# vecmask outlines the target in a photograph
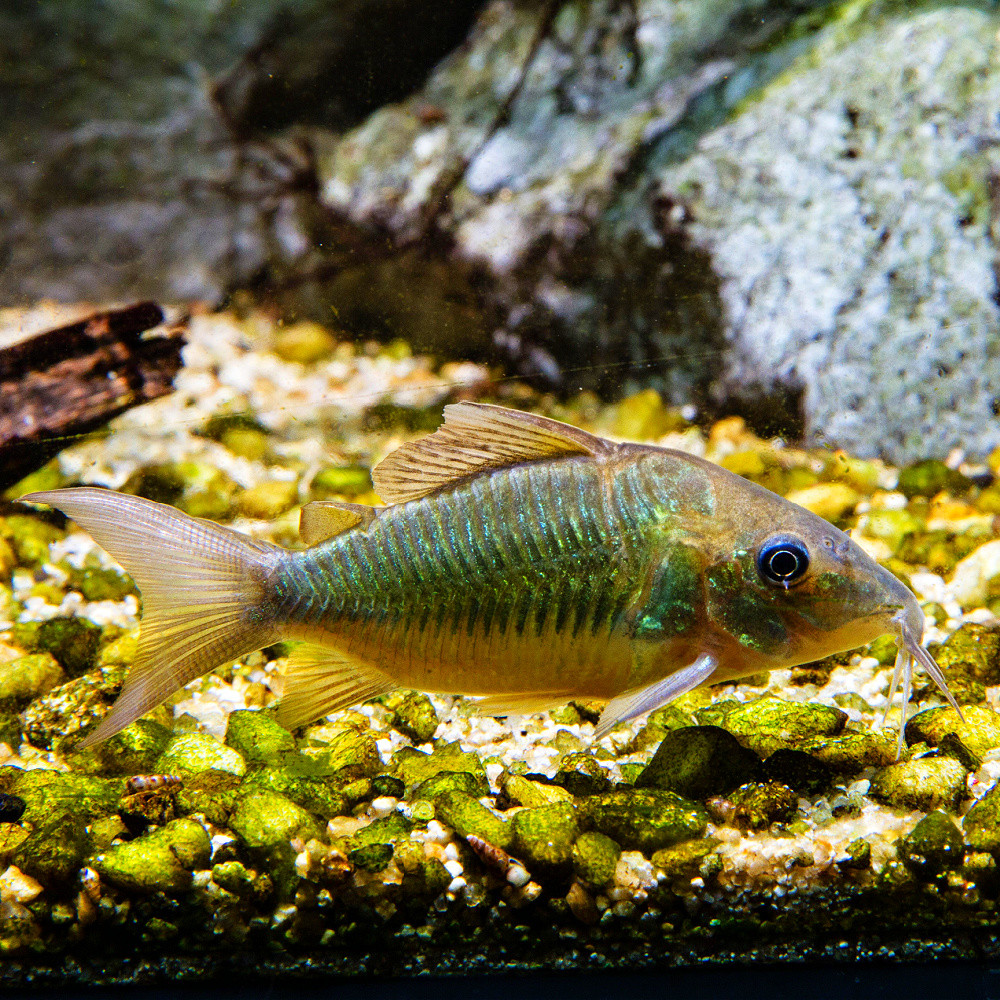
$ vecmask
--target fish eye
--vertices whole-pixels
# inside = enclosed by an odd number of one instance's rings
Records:
[[[786,587],[802,578],[809,568],[809,554],[804,544],[795,538],[783,535],[774,537],[764,542],[757,555],[757,569],[762,578],[770,583]]]

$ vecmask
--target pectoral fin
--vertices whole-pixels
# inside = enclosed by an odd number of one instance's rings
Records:
[[[608,702],[599,719],[595,732],[595,739],[602,737],[619,723],[630,720],[653,710],[706,682],[718,666],[716,659],[708,654],[702,654],[691,664],[644,688],[627,691]]]
[[[284,673],[282,696],[277,704],[276,717],[281,726],[292,730],[339,710],[347,708],[394,689],[398,685],[385,674],[368,664],[338,650],[309,643],[304,643],[293,651]]]

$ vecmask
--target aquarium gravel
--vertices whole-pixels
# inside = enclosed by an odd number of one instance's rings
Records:
[[[5,811],[22,801],[24,815],[0,825],[0,981],[185,978],[236,969],[411,973],[551,967],[640,967],[727,959],[992,953],[1000,882],[1000,716],[1000,530],[999,454],[976,466],[954,452],[903,469],[754,436],[737,417],[700,424],[693,408],[671,409],[649,390],[608,405],[585,393],[562,403],[473,363],[438,364],[398,343],[357,345],[313,324],[281,325],[259,313],[194,315],[175,394],[119,417],[106,432],[74,444],[6,495],[85,482],[123,489],[288,545],[297,545],[298,508],[313,498],[375,503],[366,470],[400,443],[437,425],[443,402],[475,397],[536,410],[613,437],[654,442],[707,457],[829,518],[915,590],[929,620],[928,640],[965,713],[961,721],[921,673],[908,714],[907,748],[898,762],[894,740],[903,705],[886,703],[894,651],[888,636],[855,653],[696,691],[595,741],[598,705],[574,702],[549,713],[502,720],[476,715],[474,700],[398,691],[289,734],[270,717],[288,647],[273,645],[194,682],[167,704],[96,748],[74,751],[78,736],[106,713],[134,656],[140,604],[131,582],[90,538],[54,516],[6,504],[0,524],[0,785]]]

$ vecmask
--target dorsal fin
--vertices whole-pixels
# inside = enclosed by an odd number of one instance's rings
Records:
[[[388,456],[372,471],[374,489],[386,503],[397,503],[419,498],[460,480],[498,468],[563,456],[604,454],[614,447],[610,443],[576,427],[545,417],[490,404],[463,402],[444,407],[445,423],[429,436],[403,446]]]
[[[315,545],[359,525],[367,526],[375,517],[376,509],[365,505],[333,501],[315,501],[305,505],[300,512],[300,535],[305,543],[310,546]]]

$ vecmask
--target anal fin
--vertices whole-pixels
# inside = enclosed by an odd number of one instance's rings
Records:
[[[312,643],[303,643],[292,652],[284,673],[283,693],[276,707],[276,720],[286,728],[293,730],[332,713],[355,705],[396,688],[398,684],[376,668],[339,650]]]
[[[709,654],[702,654],[693,663],[646,687],[625,692],[609,701],[602,712],[595,731],[595,739],[605,736],[616,724],[630,720],[653,710],[706,682],[718,666],[716,659]]]
[[[537,692],[490,695],[476,700],[475,705],[478,712],[484,716],[497,717],[528,715],[546,711],[567,703],[574,697],[574,691],[562,691],[560,692]]]

